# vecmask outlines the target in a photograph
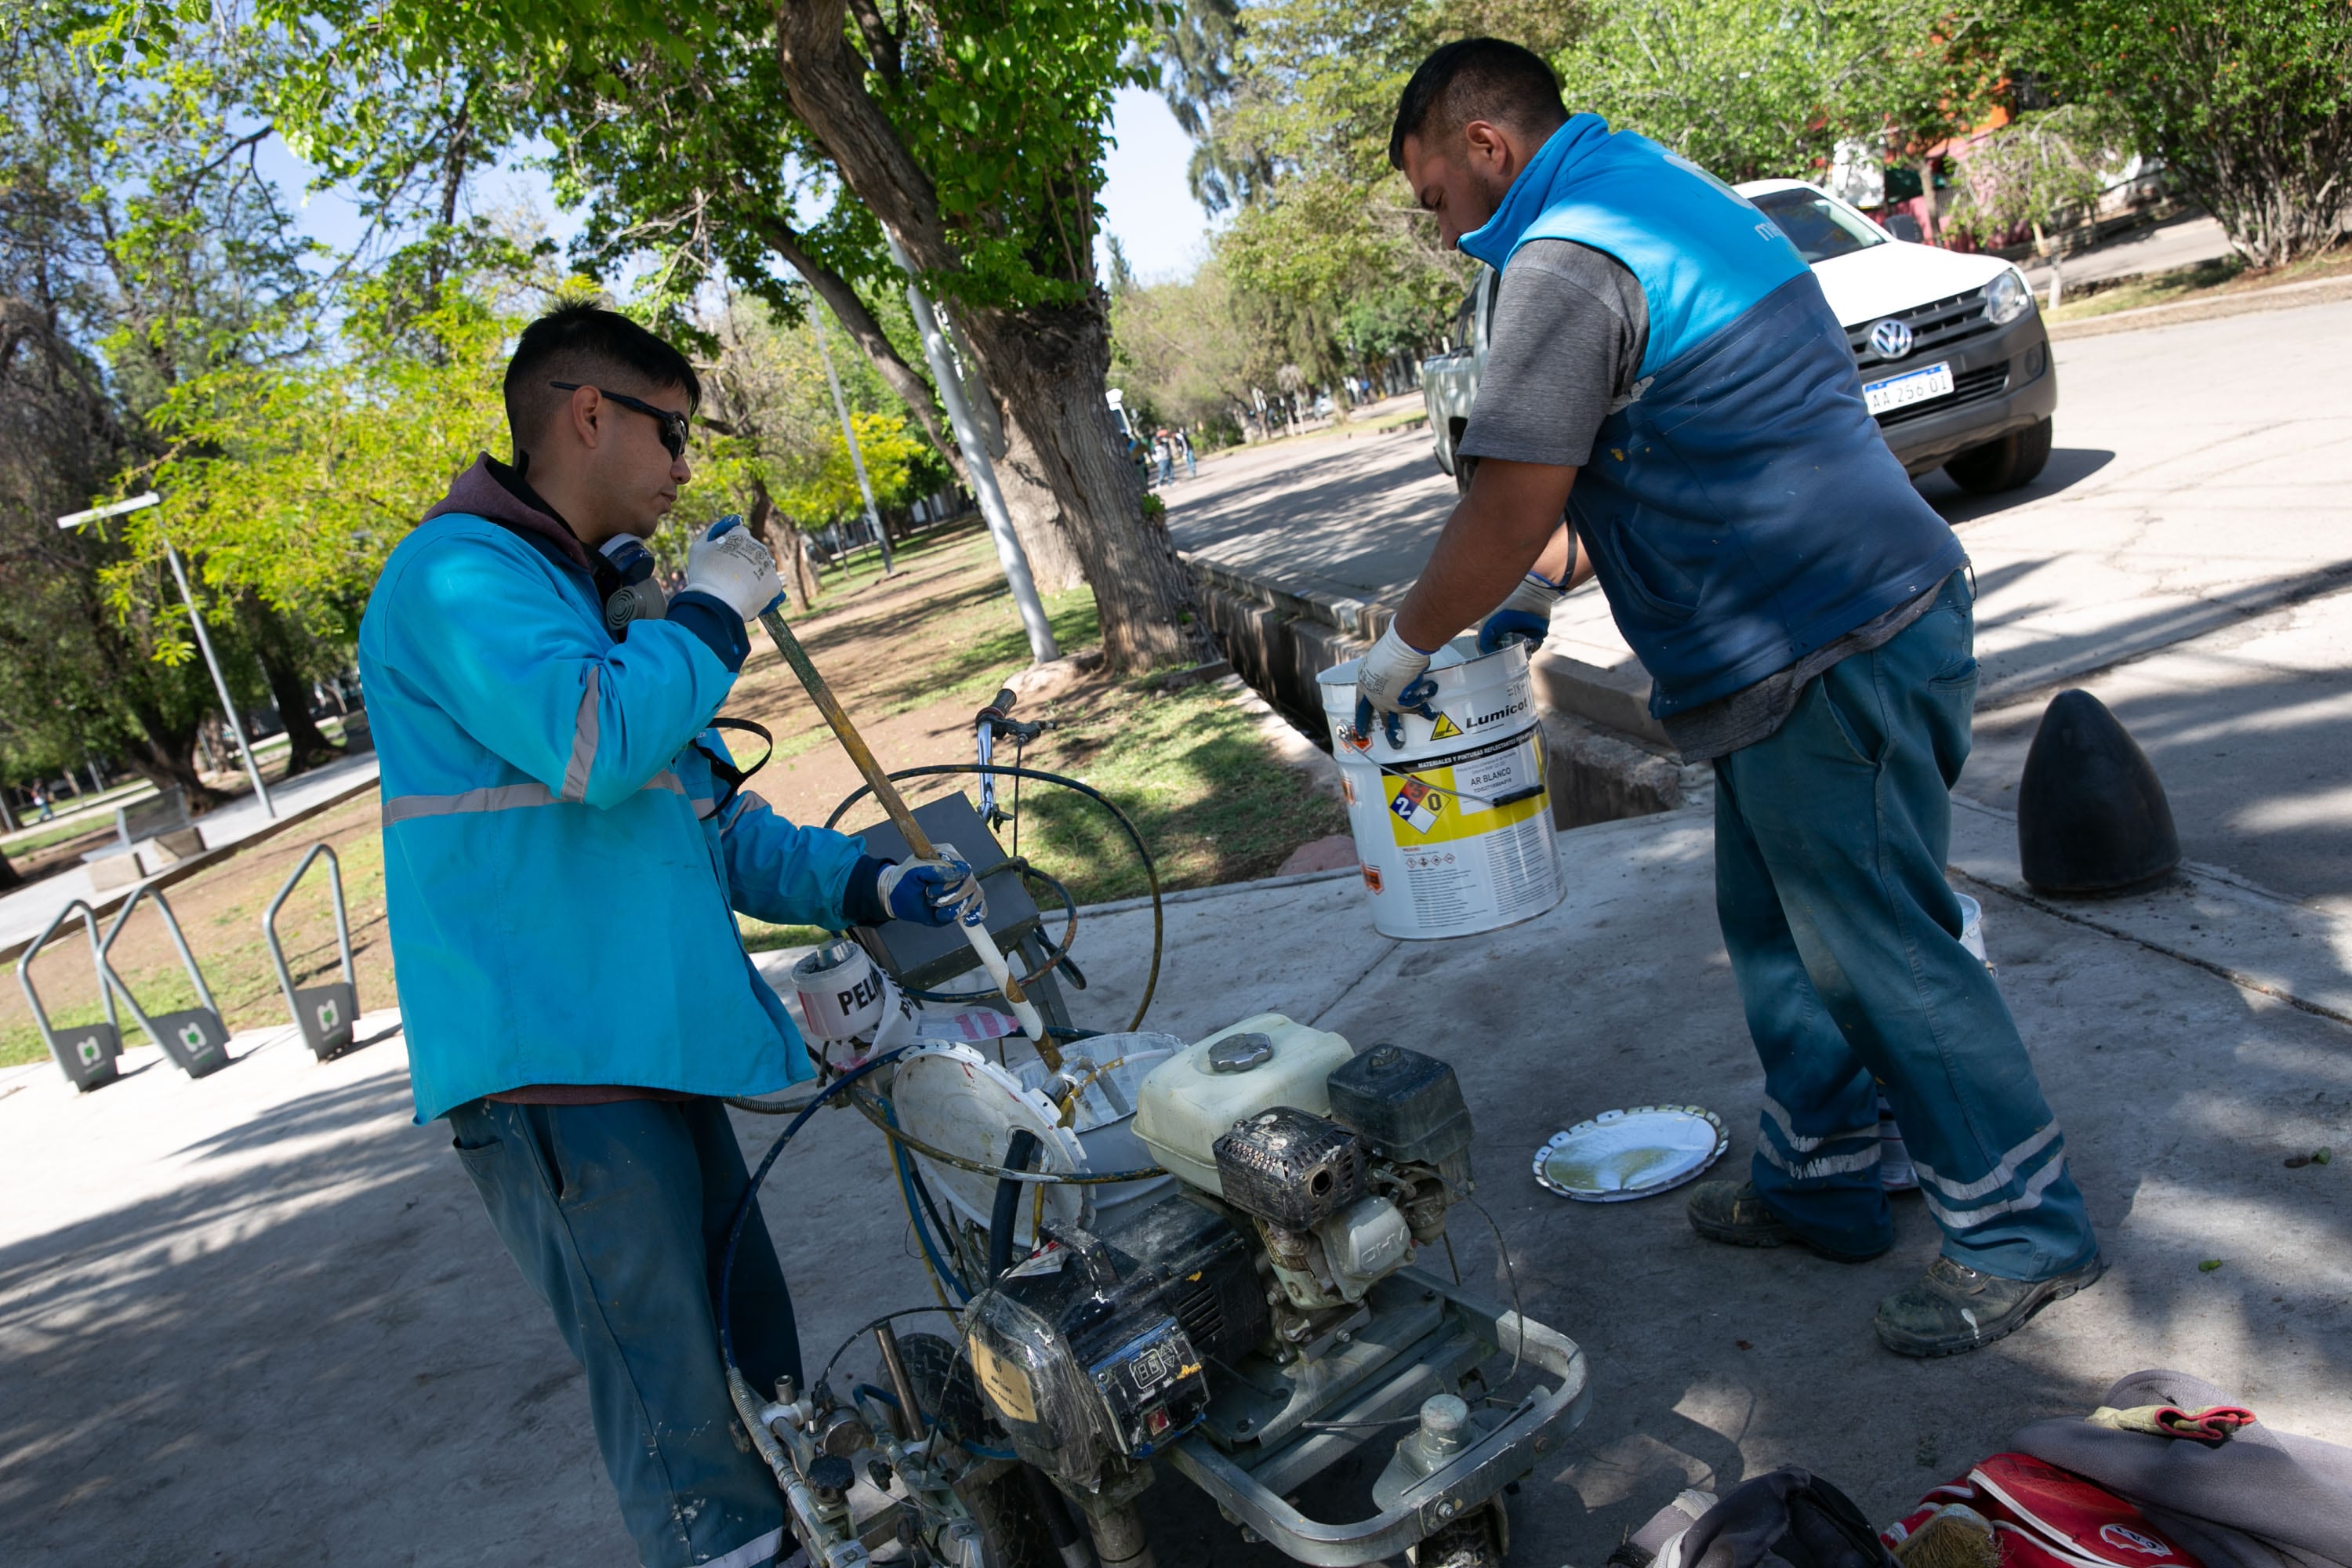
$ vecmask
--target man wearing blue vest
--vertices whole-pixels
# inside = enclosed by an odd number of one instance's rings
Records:
[[[770,1563],[785,1538],[774,1479],[736,1428],[714,1321],[722,1247],[749,1177],[719,1097],[764,1094],[813,1074],[793,1023],[745,954],[734,915],[837,928],[909,918],[941,925],[976,908],[977,888],[959,861],[890,863],[863,854],[860,840],[786,822],[742,784],[713,723],[751,647],[746,624],[783,596],[772,557],[740,528],[720,524],[690,543],[683,591],[665,604],[644,546],[690,476],[684,444],[699,383],[684,355],[615,312],[573,304],[525,329],[504,378],[514,465],[482,457],[389,557],[364,616],[358,646],[380,762],[389,922],[418,1121],[444,1117],[497,1230],[584,1369],[593,1426],[625,1518],[647,1568]],[[755,1388],[802,1372],[790,1297],[756,1205],[734,1266],[732,1325],[737,1361]]]
[[[1483,615],[1482,645],[1543,635],[1559,595],[1596,576],[1622,632],[1655,681],[1652,707],[1685,758],[1716,765],[1717,913],[1767,1088],[1750,1182],[1702,1184],[1687,1208],[1701,1237],[1750,1247],[1798,1243],[1839,1261],[1866,1260],[1893,1245],[1891,1205],[1881,1185],[1874,1078],[1885,1083],[1943,1243],[1925,1278],[1880,1303],[1874,1329],[1887,1348],[1913,1357],[1958,1353],[1993,1342],[2100,1275],[2098,1247],[2028,1054],[1990,973],[1960,945],[1961,912],[1945,875],[1950,789],[1969,752],[1975,679],[1971,588],[1960,543],[1912,487],[1866,412],[1845,337],[1805,261],[1762,212],[1687,161],[1588,113],[1570,117],[1543,60],[1510,43],[1472,38],[1435,50],[1404,88],[1390,153],[1447,242],[1501,271],[1488,361],[1458,452],[1475,468],[1423,574],[1360,668],[1358,730],[1369,735],[1427,707],[1429,656]]]

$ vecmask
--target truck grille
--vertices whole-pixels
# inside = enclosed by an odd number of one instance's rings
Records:
[[[1955,391],[1950,395],[1905,406],[1876,417],[1882,429],[1920,418],[1937,415],[1960,406],[1998,396],[2005,391],[2009,376],[2009,364],[2003,363],[1958,374],[1955,377]]]
[[[1996,330],[1984,312],[1984,289],[1979,289],[1845,328],[1849,344],[1859,368],[1866,374],[1884,364],[1928,362],[1934,354],[1967,340]],[[1878,321],[1889,319],[1901,321],[1913,331],[1913,347],[1898,361],[1886,361],[1869,344],[1870,332]]]

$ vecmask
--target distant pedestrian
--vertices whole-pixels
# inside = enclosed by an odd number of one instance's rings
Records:
[[[42,784],[37,783],[32,786],[32,803],[37,810],[37,822],[47,822],[52,819],[54,813],[50,796]]]
[[[1197,461],[1193,447],[1189,437],[1189,431],[1180,428],[1176,435],[1186,467],[1188,479],[1197,477]]]
[[[1157,468],[1158,481],[1162,487],[1172,481],[1173,455],[1171,439],[1169,433],[1163,429],[1156,437],[1153,448]]]

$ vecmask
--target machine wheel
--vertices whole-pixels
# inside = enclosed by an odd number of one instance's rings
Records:
[[[1437,1530],[1407,1552],[1414,1568],[1501,1568],[1508,1550],[1509,1531],[1503,1499],[1498,1495],[1472,1513]]]
[[[1009,1446],[1007,1438],[989,1417],[968,1359],[954,1342],[935,1334],[916,1333],[898,1336],[900,1354],[926,1421],[941,1426],[955,1438],[1000,1450]],[[958,1494],[982,1530],[989,1562],[996,1568],[1063,1568],[1050,1531],[1024,1466],[1017,1462],[992,1478],[958,1486]],[[888,1387],[887,1372],[877,1372],[877,1386]]]
[[[2053,421],[2048,417],[1959,454],[1945,463],[1945,472],[1963,489],[1976,494],[1991,494],[2020,488],[2034,479],[2042,470],[2052,451]]]

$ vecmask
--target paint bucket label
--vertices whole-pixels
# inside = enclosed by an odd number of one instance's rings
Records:
[[[1319,680],[1353,833],[1378,931],[1396,938],[1432,939],[1475,933],[1528,919],[1552,908],[1563,895],[1545,776],[1543,735],[1535,713],[1525,651],[1515,646],[1471,659],[1448,647],[1432,660],[1433,719],[1407,714],[1402,720],[1403,745],[1391,749],[1384,736],[1363,747],[1353,733],[1354,661],[1324,672]]]

